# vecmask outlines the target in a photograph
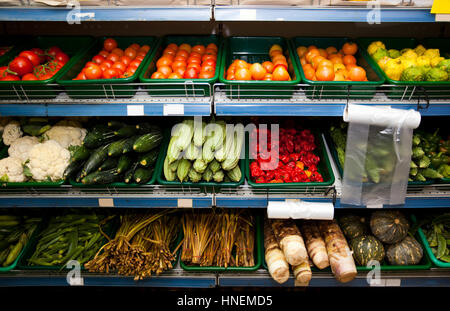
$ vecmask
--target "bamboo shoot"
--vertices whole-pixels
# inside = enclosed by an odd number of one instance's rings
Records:
[[[325,243],[323,239],[315,221],[303,221],[300,228],[303,235],[309,256],[312,260],[315,265],[320,269],[326,268],[330,265],[326,247]]]
[[[345,238],[335,219],[332,221],[319,221],[318,225],[326,245],[331,269],[335,277],[340,282],[345,283],[354,279],[357,273],[355,263],[352,254]]]
[[[279,247],[278,243],[274,234],[271,226],[269,220],[266,220],[264,226],[264,238],[265,256],[265,260],[267,264],[268,270],[273,279],[277,282],[281,284],[287,281],[289,277],[289,266],[287,262],[283,253]]]
[[[290,265],[295,266],[300,264],[308,260],[308,256],[304,242],[300,232],[297,227],[293,220],[289,219],[285,219],[281,220],[277,219],[272,222],[272,228],[275,235],[277,239],[278,243],[284,254],[287,261]]]
[[[310,266],[309,261],[306,261],[301,264],[296,266],[293,266],[293,271],[295,279],[295,285],[298,286],[308,286],[310,281],[312,277],[312,274]]]

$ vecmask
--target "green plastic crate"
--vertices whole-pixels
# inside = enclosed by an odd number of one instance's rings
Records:
[[[314,99],[341,99],[345,98],[358,99],[371,99],[375,94],[377,87],[385,82],[379,69],[372,66],[369,62],[365,53],[364,54],[358,45],[358,51],[355,56],[358,65],[365,69],[368,81],[313,81],[306,78],[297,53],[295,53],[295,60],[299,70],[302,79],[305,83],[311,85],[305,91],[307,97]],[[320,48],[326,48],[330,46],[335,46],[338,50],[342,47],[344,43],[352,41],[348,38],[341,38],[333,37],[323,38],[301,37],[296,37],[291,40],[292,51],[296,51],[297,47],[314,45]]]
[[[1,44],[0,45],[3,47],[11,47],[9,48],[11,49],[1,56],[0,57],[0,63],[2,63],[6,60],[11,60],[13,56],[18,55],[21,51],[21,46],[25,43],[30,40],[32,40],[32,38],[27,36],[11,36],[3,37],[3,35],[0,39]]]
[[[31,38],[18,49],[15,54],[0,62],[0,66],[7,66],[10,61],[21,51],[37,47],[44,49],[44,50],[52,46],[58,46],[71,58],[54,76],[47,80],[27,81],[0,81],[0,99],[21,100],[54,98],[60,93],[60,88],[56,86],[50,86],[46,84],[55,84],[58,79],[62,76],[65,71],[78,61],[83,50],[88,48],[92,45],[94,41],[92,37],[84,36],[76,36],[72,37],[64,36],[38,36],[40,37]]]
[[[295,89],[295,85],[300,83],[301,80],[298,66],[295,60],[295,55],[287,39],[280,37],[232,37],[225,39],[223,57],[220,70],[220,82],[226,85],[226,96],[232,99],[258,98],[265,99],[284,99],[291,98]],[[241,59],[250,63],[270,61],[269,50],[274,43],[280,45],[284,51],[288,51],[290,59],[292,63],[291,81],[251,81],[227,80],[225,76],[226,71],[231,63],[236,59]]]
[[[414,49],[417,45],[422,44],[428,49],[431,48],[439,48],[443,52],[450,52],[450,46],[447,39],[442,39],[442,42],[437,39],[426,39],[421,42],[413,38],[361,38],[357,41],[366,54],[368,60],[371,65],[379,70],[385,78],[386,82],[393,85],[387,93],[387,97],[394,99],[401,99],[420,98],[425,99],[425,92],[432,94],[434,98],[444,97],[444,98],[450,94],[450,81],[443,82],[421,81],[422,82],[408,81],[401,81],[390,79],[374,60],[367,54],[367,49],[371,42],[376,41],[382,41],[385,45],[387,49],[395,49],[400,50],[406,48],[410,48]]]
[[[255,265],[251,267],[229,267],[205,266],[206,267],[186,265],[180,258],[180,265],[184,271],[200,272],[222,272],[226,271],[233,272],[244,272],[255,271],[259,269],[262,263],[264,255],[264,246],[263,231],[262,218],[260,215],[256,215],[255,220],[256,227],[255,228],[255,242],[254,251]]]
[[[134,36],[132,37],[114,37],[118,44],[119,48],[125,49],[130,45],[134,43],[141,45],[149,45],[150,49],[138,68],[132,76],[127,78],[113,79],[79,80],[73,80],[80,72],[84,68],[85,64],[89,61],[103,49],[103,42],[107,37],[100,38],[88,49],[84,51],[76,63],[64,70],[57,82],[64,87],[69,97],[77,99],[96,98],[128,98],[135,95],[138,87],[137,85],[124,85],[128,83],[136,83],[140,73],[155,48],[157,41],[156,37],[144,36]]]
[[[249,166],[250,166],[249,152],[249,142],[247,137],[247,143],[245,172],[248,184],[255,188],[279,189],[282,188],[301,188],[330,186],[334,183],[335,179],[327,153],[324,144],[323,140],[320,133],[316,132],[314,134],[317,147],[313,153],[320,157],[320,161],[317,167],[319,172],[322,176],[324,180],[323,182],[315,182],[293,183],[258,183],[254,182],[251,178]]]
[[[0,191],[1,189],[2,188],[13,188],[34,187],[57,187],[61,186],[65,181],[63,180],[62,180],[54,182],[48,181],[36,182],[38,181],[20,182],[0,182]],[[1,143],[3,146],[0,151],[0,159],[2,159],[8,157],[8,146],[5,146]]]
[[[204,181],[196,183],[190,182],[184,182],[182,183],[178,181],[167,181],[164,176],[164,163],[166,156],[168,147],[170,140],[170,134],[166,136],[166,137],[162,146],[163,154],[159,159],[156,170],[157,172],[157,178],[158,184],[170,186],[191,187],[197,188],[200,187],[212,187],[216,188],[225,187],[237,187],[243,184],[245,179],[244,168],[245,161],[242,159],[240,159],[238,164],[241,170],[241,174],[242,174],[241,178],[239,182],[224,182],[220,183],[212,182],[206,182]]]
[[[148,84],[144,86],[148,91],[149,95],[156,96],[189,96],[194,97],[211,96],[211,92],[213,85],[218,79],[221,66],[222,53],[223,51],[222,40],[219,36],[213,35],[192,35],[188,36],[184,35],[170,35],[162,38],[159,42],[157,48],[154,49],[152,54],[144,66],[145,69],[141,72],[139,77],[141,82]],[[150,79],[151,75],[156,71],[156,63],[161,56],[164,50],[170,42],[179,45],[186,42],[192,46],[199,44],[206,46],[210,43],[214,43],[218,46],[218,50],[215,74],[213,78],[207,79]],[[206,83],[210,86],[203,84],[199,85],[195,83]]]

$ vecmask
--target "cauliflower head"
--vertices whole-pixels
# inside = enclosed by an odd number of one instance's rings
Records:
[[[50,179],[53,181],[61,180],[63,177],[63,173],[69,164],[70,156],[70,152],[64,148],[56,141],[52,140],[48,140],[43,143],[36,144],[29,152],[29,160],[28,167],[33,179],[37,181],[44,181]]]
[[[9,156],[12,157],[20,159],[22,162],[26,162],[28,160],[29,156],[29,152],[33,146],[39,143],[39,141],[37,137],[31,136],[26,136],[19,138],[12,143],[9,148],[8,151]]]
[[[5,145],[11,145],[14,141],[23,136],[23,133],[21,129],[20,123],[17,121],[11,121],[4,127],[2,137],[3,141]]]
[[[439,49],[428,49],[428,51],[427,49],[423,55],[429,57],[431,59],[435,58],[436,57],[440,57],[440,53]]]
[[[44,134],[47,140],[53,140],[58,142],[63,148],[67,148],[71,146],[80,146],[82,143],[87,133],[87,130],[83,128],[79,122],[75,121],[68,120],[64,120],[59,122]]]
[[[26,177],[24,174],[23,169],[22,162],[20,159],[12,157],[6,157],[8,158],[1,159],[0,162],[0,181],[3,182],[22,182],[26,181]]]
[[[370,55],[371,55],[375,54],[378,49],[381,48],[386,49],[385,44],[380,41],[374,41],[368,46],[367,51],[369,54]]]

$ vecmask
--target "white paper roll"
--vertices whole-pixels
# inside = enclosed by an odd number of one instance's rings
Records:
[[[328,220],[332,220],[334,217],[334,207],[332,203],[314,202],[299,201],[297,202],[269,201],[268,203],[267,212],[268,218],[277,219],[286,219],[290,218],[295,219],[305,219]]]
[[[390,107],[379,107],[363,105],[348,104],[344,112],[343,118],[345,122],[349,122],[360,123],[370,125],[393,127],[404,127],[414,129],[419,126],[421,119],[420,113],[414,110],[395,109]]]

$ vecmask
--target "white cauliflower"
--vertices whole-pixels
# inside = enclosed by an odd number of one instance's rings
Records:
[[[83,128],[79,122],[75,121],[68,120],[64,120],[59,122],[49,130],[45,134],[46,139],[50,140],[54,140],[58,142],[63,148],[67,148],[70,146],[80,146],[82,143],[87,133],[87,130]]]
[[[9,148],[8,151],[9,156],[20,159],[22,162],[26,162],[28,160],[29,156],[29,152],[33,146],[39,143],[39,141],[37,137],[31,136],[25,136],[20,138],[19,138],[12,143]]]
[[[16,140],[21,137],[22,137],[23,133],[21,129],[20,124],[18,121],[11,121],[4,127],[2,137],[3,141],[5,145],[10,145]]]
[[[43,143],[36,144],[29,152],[29,162],[27,165],[34,180],[39,181],[44,181],[50,179],[54,181],[62,180],[64,171],[69,164],[70,156],[70,152],[64,148],[56,141],[52,140],[48,140]]]
[[[26,178],[23,171],[22,161],[20,159],[12,157],[6,157],[8,158],[1,159],[0,162],[0,181],[3,182],[22,182],[26,181]]]

